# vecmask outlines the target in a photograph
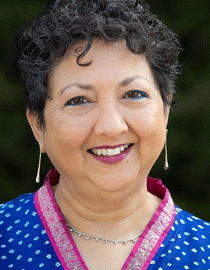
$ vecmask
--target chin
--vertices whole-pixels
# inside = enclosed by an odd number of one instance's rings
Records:
[[[113,173],[106,175],[101,175],[99,176],[95,175],[95,177],[91,179],[92,183],[98,188],[103,191],[108,192],[118,192],[123,191],[127,189],[129,189],[137,184],[138,174],[138,172],[139,171],[133,169],[133,171],[129,173],[128,171],[124,172]]]

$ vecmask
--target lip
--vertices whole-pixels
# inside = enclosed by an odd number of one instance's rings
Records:
[[[88,151],[89,154],[98,161],[103,163],[113,165],[111,164],[116,164],[120,162],[126,158],[131,150],[134,144],[130,144],[129,147],[118,155],[114,156],[99,156],[94,154],[90,151]],[[126,144],[122,144],[121,146],[125,145]],[[113,148],[113,147],[114,146],[110,147]],[[96,149],[98,148],[93,148]],[[117,147],[119,147],[118,145]],[[116,148],[115,146],[114,148]]]
[[[126,144],[125,142],[125,144],[113,145],[104,145],[91,148],[92,149],[112,149],[120,147],[126,145],[130,145],[131,143]]]

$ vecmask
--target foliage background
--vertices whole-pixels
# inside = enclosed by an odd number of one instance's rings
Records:
[[[176,204],[188,211],[210,222],[210,160],[209,156],[210,150],[209,128],[210,116],[210,110],[209,106],[210,96],[210,21],[209,0],[178,0],[174,1],[162,0],[147,0],[152,12],[158,15],[168,27],[179,35],[183,50],[180,60],[183,66],[182,73],[177,82],[177,93],[176,98],[179,102],[171,111],[169,122],[168,147],[170,167],[170,171],[163,171],[164,158],[163,152],[149,175],[162,179],[171,192]],[[24,99],[22,95],[24,87],[21,77],[15,69],[13,64],[15,56],[15,41],[16,33],[34,17],[39,15],[47,1],[33,0],[1,0],[0,9],[0,42],[1,46],[0,61],[0,169],[1,180],[0,185],[0,203],[13,199],[23,193],[36,191],[39,187],[35,182],[38,160],[39,149],[26,120]],[[44,155],[41,170],[42,181],[48,171],[52,166],[47,157]]]

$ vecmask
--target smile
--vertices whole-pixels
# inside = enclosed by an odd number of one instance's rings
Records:
[[[111,149],[111,148],[104,149],[106,148],[98,149],[90,149],[91,152],[96,155],[101,156],[114,156],[118,155],[127,149],[130,145],[131,144],[125,144],[125,145],[115,148]]]
[[[126,144],[117,147],[105,146],[101,148],[92,148],[88,150],[88,153],[90,153],[92,157],[96,159],[98,161],[107,164],[115,164],[120,162],[125,159],[128,155],[130,151],[134,144]]]

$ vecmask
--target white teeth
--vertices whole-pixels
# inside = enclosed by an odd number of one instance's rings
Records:
[[[107,149],[108,156],[112,156],[116,154],[115,153],[114,149]]]
[[[102,153],[105,157],[107,154],[107,150],[106,149],[102,149]]]
[[[127,145],[126,145],[112,149],[91,149],[91,151],[95,154],[101,156],[99,155],[107,156],[111,156],[118,155],[130,146]]]
[[[96,152],[96,154],[94,151],[95,154],[100,155],[102,155],[102,150],[101,149],[97,149]]]
[[[119,153],[121,152],[119,147],[117,148],[115,148],[114,151],[115,155],[121,154]]]

